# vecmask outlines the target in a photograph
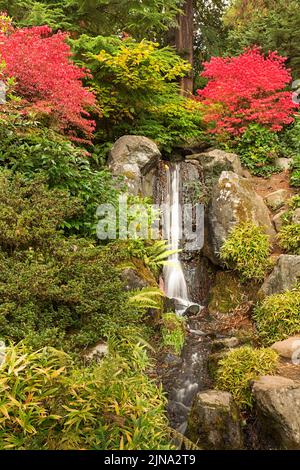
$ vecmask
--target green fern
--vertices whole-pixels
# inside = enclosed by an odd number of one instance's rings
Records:
[[[155,274],[157,274],[160,268],[164,265],[168,263],[168,258],[172,255],[182,250],[170,249],[167,240],[160,240],[155,242],[151,245],[147,246],[145,250],[144,261],[145,265]]]
[[[160,310],[162,306],[162,297],[164,297],[164,293],[158,288],[154,287],[148,287],[137,291],[132,291],[132,295],[129,300],[132,305],[138,308],[145,309],[155,309]]]

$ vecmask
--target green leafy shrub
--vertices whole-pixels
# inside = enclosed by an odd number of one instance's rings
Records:
[[[300,318],[299,314],[300,310],[300,290],[299,286],[297,288],[278,294],[271,295],[265,298],[254,310],[254,319],[256,322],[258,333],[264,345],[269,345],[300,332]]]
[[[288,127],[281,135],[281,145],[283,154],[292,158],[290,182],[292,186],[300,187],[300,119],[298,113],[295,117],[294,124]]]
[[[252,397],[250,389],[250,382],[256,379],[261,375],[272,374],[276,371],[277,361],[277,353],[270,349],[254,349],[249,346],[244,346],[230,351],[224,358],[219,361],[219,367],[216,374],[217,388],[230,392],[242,408],[251,407],[252,403]]]
[[[96,450],[107,449],[169,449],[167,423],[164,411],[165,399],[160,389],[143,373],[149,364],[144,346],[139,343],[131,344],[122,347],[122,356],[116,350],[99,364],[84,367],[76,366],[69,356],[62,352],[48,347],[34,352],[22,345],[10,346],[6,349],[6,358],[0,369],[1,406],[0,411],[0,449],[31,450],[55,450],[78,449]]]
[[[63,346],[70,351],[97,342],[102,335],[106,336],[119,327],[128,323],[134,324],[140,321],[144,310],[130,303],[130,294],[124,291],[118,267],[118,252],[108,248],[97,246],[89,240],[72,237],[65,238],[59,227],[68,217],[78,211],[80,207],[76,198],[70,198],[66,192],[56,189],[48,189],[39,179],[28,181],[19,174],[14,175],[7,170],[0,174],[0,260],[1,264],[0,281],[0,333],[4,338],[19,341],[24,339],[38,348],[47,345],[59,347]]]
[[[300,254],[300,224],[293,221],[293,216],[295,210],[300,208],[300,195],[296,195],[288,200],[289,209],[282,215],[282,219],[283,223],[280,229],[277,237],[280,245],[287,253],[296,254]]]
[[[294,155],[291,170],[292,168],[291,179],[290,177],[291,185],[296,187],[300,187],[300,153],[296,155]]]
[[[37,175],[41,175],[50,188],[66,189],[70,195],[78,197],[84,210],[70,218],[66,226],[69,232],[87,234],[95,233],[96,218],[95,216],[98,205],[108,203],[116,204],[118,194],[117,185],[119,181],[115,182],[107,169],[99,167],[93,159],[84,149],[77,147],[72,143],[51,130],[32,120],[22,118],[18,108],[9,107],[6,113],[2,113],[0,121],[0,159],[1,165],[15,172],[21,172],[29,179],[35,179]]]
[[[264,232],[263,228],[256,226],[252,221],[246,221],[234,226],[229,236],[224,243],[221,249],[220,256],[225,263],[227,267],[237,270],[241,275],[244,280],[251,279],[262,280],[266,271],[270,265],[269,257],[270,251],[270,245],[268,237]]]
[[[48,190],[42,177],[29,181],[21,174],[14,174],[8,170],[0,172],[0,246],[5,251],[12,252],[19,249],[23,250],[44,248],[51,249],[57,235],[61,234],[58,229],[69,219],[75,215],[80,215],[83,211],[78,199],[70,197],[66,191],[56,189]]]
[[[297,255],[300,255],[300,224],[296,223],[289,224],[284,224],[280,229],[278,236],[279,244],[286,252]]]
[[[238,140],[235,150],[240,157],[242,164],[248,168],[253,174],[261,176],[267,176],[279,170],[275,164],[275,159],[279,153],[279,140],[277,134],[257,124],[251,124]]]
[[[105,38],[100,36],[93,38],[83,34],[79,39],[73,41],[73,47],[79,60],[88,57],[87,62],[94,76],[92,84],[96,92],[102,115],[98,119],[98,130],[96,134],[96,141],[101,142],[112,141],[123,134],[135,134],[144,135],[155,140],[166,151],[171,152],[172,148],[191,139],[203,139],[201,105],[195,101],[180,96],[179,91],[178,79],[186,75],[190,68],[189,64],[182,59],[170,48],[159,48],[158,44],[145,40],[137,42],[130,38],[123,40],[113,37]]]
[[[185,335],[184,318],[180,317],[174,313],[166,313],[162,315],[162,330],[161,328],[163,343],[164,347],[170,348],[172,352],[179,355],[183,347],[185,340]]]

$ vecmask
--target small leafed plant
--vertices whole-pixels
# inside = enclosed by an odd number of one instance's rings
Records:
[[[275,160],[279,152],[279,140],[277,134],[257,124],[251,124],[243,134],[237,139],[236,147],[232,147],[240,157],[242,164],[248,168],[253,174],[261,176],[267,176],[281,169],[275,166]]]
[[[162,317],[162,327],[161,331],[162,333],[163,345],[168,348],[174,353],[179,355],[183,347],[185,340],[185,335],[184,318],[180,317],[174,313],[165,313]]]
[[[251,407],[253,401],[250,389],[250,382],[262,375],[271,374],[275,373],[277,364],[277,353],[271,349],[266,348],[258,349],[254,349],[249,346],[243,346],[229,352],[224,358],[219,361],[219,367],[216,374],[217,386],[219,389],[227,391],[231,393],[238,404],[243,408]]]
[[[221,248],[220,256],[228,268],[238,271],[244,280],[252,279],[261,280],[263,279],[266,271],[270,266],[270,262],[269,258],[270,252],[270,246],[269,239],[262,228],[250,221],[246,221],[235,226]]]
[[[300,310],[300,288],[299,285],[294,289],[278,294],[271,295],[265,298],[254,310],[254,320],[255,320],[259,336],[264,345],[268,345],[286,338],[300,332],[300,318],[299,314]]]
[[[280,230],[278,236],[279,243],[282,248],[288,253],[294,254],[296,255],[300,255],[300,223],[292,223],[291,224],[283,225]]]

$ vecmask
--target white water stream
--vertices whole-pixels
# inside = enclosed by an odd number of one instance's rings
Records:
[[[180,201],[180,173],[178,164],[175,164],[170,167],[168,165],[166,169],[167,174],[166,207],[164,226],[165,236],[168,239],[169,249],[174,250],[178,250],[180,247],[180,243],[182,231],[182,215]],[[190,304],[188,297],[188,293],[187,286],[183,270],[178,251],[171,255],[170,256],[168,262],[164,267],[164,284],[166,296],[177,300],[179,304],[182,304],[183,310]]]

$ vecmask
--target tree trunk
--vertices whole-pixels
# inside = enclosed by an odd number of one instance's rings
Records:
[[[177,51],[181,57],[187,60],[193,67],[193,4],[193,0],[186,0],[183,9],[183,14],[179,16],[178,20],[179,26],[175,32],[175,44]],[[181,95],[187,95],[193,92],[193,72],[191,71],[188,77],[184,77],[181,81]]]

